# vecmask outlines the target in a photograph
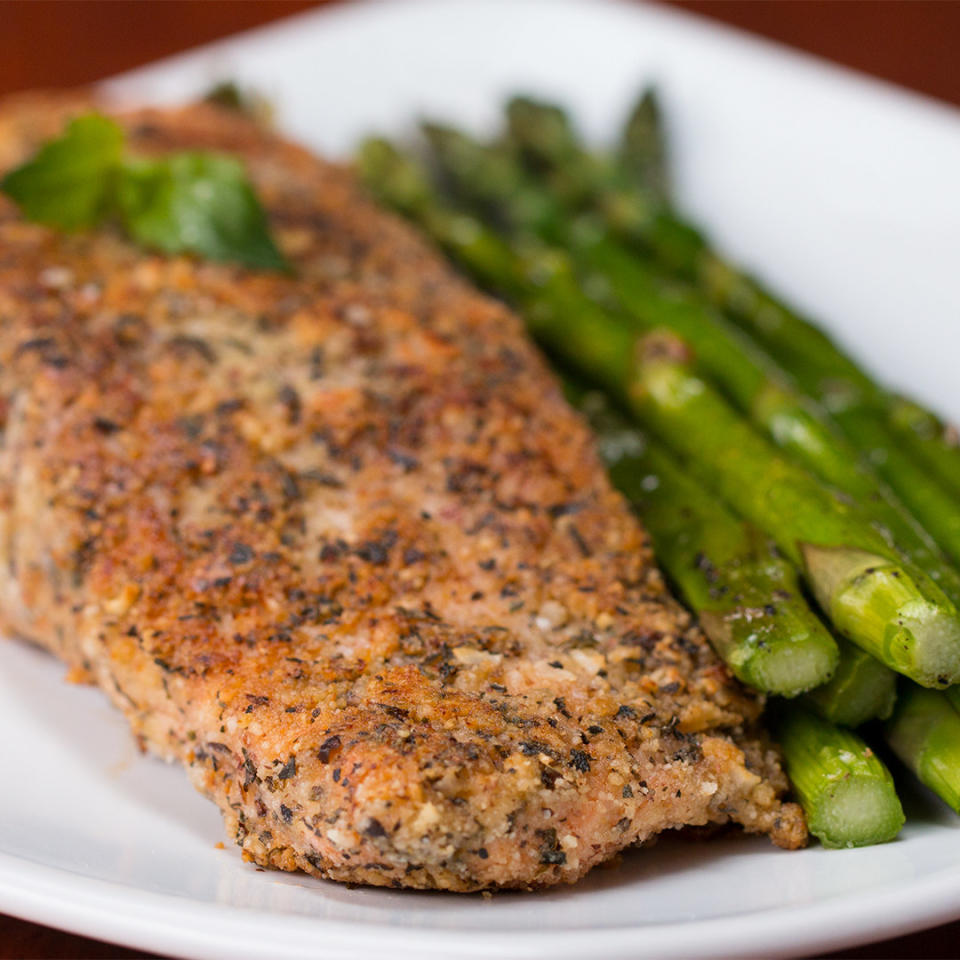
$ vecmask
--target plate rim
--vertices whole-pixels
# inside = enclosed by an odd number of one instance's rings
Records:
[[[539,930],[486,931],[464,945],[462,931],[346,922],[242,908],[150,891],[45,865],[15,855],[0,853],[0,908],[13,915],[70,932],[177,957],[234,960],[261,960],[283,937],[283,956],[292,960],[363,960],[465,957],[473,959],[493,956],[507,960],[578,960],[590,954],[612,960],[739,957],[744,958],[794,957],[888,939],[954,919],[960,914],[960,864],[913,883],[905,890],[892,883],[879,891],[869,890],[812,903],[692,921],[566,930],[556,937]],[[870,923],[870,939],[863,940],[864,925]]]

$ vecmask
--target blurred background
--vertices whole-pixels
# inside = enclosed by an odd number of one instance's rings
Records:
[[[323,4],[323,0],[0,0],[0,93],[40,86],[83,84],[207,41]],[[960,106],[960,3],[947,0],[751,0],[668,0],[668,4],[746,29]],[[506,8],[510,0],[491,0],[492,6]]]
[[[0,0],[0,94],[31,88],[85,84],[214,39],[325,4],[323,0]],[[960,4],[954,0],[728,0],[660,0],[666,4],[756,33],[949,103],[960,105]],[[0,915],[0,958],[128,958],[139,954]],[[837,956],[847,958],[947,958],[957,956],[960,928],[959,922],[904,938],[845,951]],[[490,0],[506,16],[510,0]]]

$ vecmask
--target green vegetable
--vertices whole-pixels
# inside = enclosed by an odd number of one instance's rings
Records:
[[[896,754],[918,777],[921,781],[940,796],[955,812],[960,813],[960,715],[951,703],[950,698],[956,703],[956,696],[952,690],[946,695],[904,684],[898,698],[897,707],[886,731],[887,739]]]
[[[621,163],[614,167],[593,156],[584,147],[565,112],[557,106],[517,96],[507,108],[510,137],[541,176],[550,180],[570,201],[600,213],[609,227],[664,269],[697,286],[709,300],[735,317],[796,380],[803,390],[831,411],[853,445],[873,457],[873,466],[949,556],[960,563],[960,501],[951,495],[955,480],[944,488],[931,476],[918,486],[924,472],[910,456],[904,454],[887,422],[889,396],[824,333],[716,251],[700,231],[663,205],[664,198],[655,180],[652,184],[643,166],[624,161],[630,155],[632,136],[629,124],[620,151]],[[928,456],[956,464],[956,450],[943,434],[927,439]],[[645,112],[644,138],[662,137],[655,113]],[[869,439],[861,426],[869,418]]]
[[[213,260],[238,262],[246,266],[278,270],[286,269],[286,263],[270,236],[266,217],[239,161],[232,157],[210,153],[181,152],[156,160],[127,161],[118,185],[117,200],[122,220],[133,240],[166,253],[192,252]]]
[[[653,540],[656,556],[685,601],[697,615],[714,648],[740,680],[765,692],[790,697],[810,688],[807,700],[826,720],[855,728],[872,719],[890,717],[896,697],[896,674],[864,651],[843,640],[834,641],[803,598],[795,570],[754,526],[737,518],[666,450],[616,413],[600,392],[574,388],[568,383],[568,397],[588,416],[613,481],[638,510]]]
[[[866,454],[871,464],[896,489],[913,513],[931,534],[945,553],[956,563],[960,563],[960,503],[947,492],[926,467],[909,453],[889,428],[882,411],[869,406],[856,404],[836,410],[834,417],[846,433]]]
[[[701,286],[715,302],[723,306],[779,360],[804,392],[827,407],[848,438],[865,456],[953,562],[960,563],[960,495],[957,477],[960,455],[946,430],[929,430],[936,417],[916,404],[889,396],[823,333],[749,278],[743,277],[711,253],[701,272]]]
[[[0,189],[16,202],[27,219],[67,230],[91,229],[109,219],[117,219],[134,242],[170,254],[189,252],[214,260],[236,262],[252,268],[285,270],[289,267],[270,235],[267,218],[238,159],[210,152],[178,152],[155,158],[136,158],[124,154],[125,133],[119,123],[94,112],[73,120],[62,137],[45,144],[33,158],[0,181]]]
[[[89,228],[100,222],[110,211],[115,183],[120,169],[124,143],[124,132],[116,122],[98,114],[86,114],[70,122],[63,136],[44,145],[31,160],[6,175],[0,182],[0,189],[16,203],[29,220],[70,231]]]
[[[828,848],[856,847],[889,841],[895,838],[906,820],[889,771],[858,734],[836,726],[795,704],[782,704],[772,714],[774,731],[783,751],[787,772],[806,814],[809,830]]]
[[[927,686],[946,686],[960,679],[960,616],[945,595],[922,572],[905,564],[857,507],[834,496],[811,475],[783,457],[734,413],[715,391],[689,371],[675,343],[661,337],[649,340],[637,366],[630,392],[631,405],[642,421],[677,449],[741,514],[772,535],[787,557],[803,571],[822,608],[838,631],[889,666]]]
[[[810,706],[826,719],[838,725],[855,728],[872,719],[885,719],[889,717],[896,701],[896,674],[868,653],[845,641],[839,640],[840,660],[832,678],[825,684],[810,692],[806,698]]]
[[[949,491],[956,501],[960,503],[960,449],[956,430],[943,424],[937,417],[914,402],[900,396],[892,396],[888,403],[888,411],[891,423],[897,433],[906,443],[911,453],[918,457],[935,475],[938,481]]]
[[[422,126],[445,183],[480,215],[488,212],[491,223],[504,227],[514,236],[532,233],[544,242],[561,246],[570,254],[584,289],[608,307],[621,313],[639,332],[665,326],[687,342],[698,371],[719,386],[741,411],[781,447],[828,483],[856,500],[911,561],[933,578],[956,605],[960,603],[960,575],[943,558],[936,544],[817,404],[792,385],[788,376],[741,331],[701,298],[658,275],[596,222],[566,207],[559,194],[525,172],[516,152],[507,145],[485,146],[460,131],[431,122]]]
[[[838,661],[837,644],[804,599],[794,569],[784,560],[763,533],[733,515],[710,491],[699,485],[665,449],[642,434],[614,412],[599,393],[589,392],[575,396],[575,402],[589,417],[613,481],[637,509],[653,539],[656,556],[690,608],[698,615],[700,623],[718,654],[741,681],[766,692],[791,697],[828,681]]]
[[[945,428],[935,415],[915,402],[888,393],[870,378],[833,340],[753,279],[722,258],[695,229],[674,225],[672,250],[664,241],[667,232],[638,221],[634,236],[665,263],[698,285],[714,303],[732,313],[796,378],[806,392],[831,409],[853,445],[872,457],[873,465],[954,562],[960,562],[960,453],[954,432]],[[651,108],[652,92],[646,92],[623,130],[620,146],[621,170],[645,202],[654,194],[665,204],[664,182],[643,163],[628,161],[642,147],[643,157],[663,157],[667,147],[658,110]],[[567,121],[560,136],[557,113],[549,107],[541,107],[550,118],[556,156],[570,157],[575,137]],[[619,194],[623,188],[622,180],[609,178],[599,193]],[[642,137],[636,136],[639,116]]]

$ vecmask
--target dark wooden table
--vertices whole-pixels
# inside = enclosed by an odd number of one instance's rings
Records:
[[[0,94],[21,89],[86,83],[191,46],[318,5],[310,0],[71,0],[0,0]],[[681,0],[674,5],[753,31],[960,106],[960,2],[848,0],[807,0],[803,2],[751,2],[747,0]],[[0,958],[130,958],[143,954],[0,915]],[[960,956],[960,922],[916,934],[841,952],[837,958],[952,958]]]

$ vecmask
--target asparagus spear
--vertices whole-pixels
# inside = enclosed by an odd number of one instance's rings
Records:
[[[960,617],[948,598],[918,570],[906,566],[854,505],[839,500],[802,469],[781,456],[730,409],[706,383],[692,374],[679,356],[676,343],[660,339],[649,343],[634,372],[629,391],[631,407],[645,423],[686,457],[740,513],[771,534],[786,555],[803,570],[819,602],[837,630],[892,668],[929,687],[946,686],[960,678]]]
[[[888,719],[896,701],[896,674],[863,650],[845,641],[839,640],[840,657],[837,668],[829,682],[809,692],[805,699],[817,713],[834,724],[851,728],[859,727],[871,719]]]
[[[536,165],[552,174],[563,185],[567,195],[582,204],[592,204],[603,211],[608,221],[665,267],[700,287],[710,300],[737,318],[801,384],[804,390],[833,411],[861,406],[872,411],[874,433],[884,431],[889,401],[885,393],[828,336],[718,254],[696,228],[652,202],[649,185],[642,180],[624,184],[624,163],[614,170],[608,165],[590,158],[564,112],[556,106],[516,97],[508,106],[510,136]],[[932,480],[924,485],[934,499],[915,491],[916,472],[909,457],[898,455],[895,438],[887,430],[884,443],[864,448],[891,454],[878,466],[878,470],[951,558],[958,559],[958,504]],[[952,460],[954,450],[942,434],[931,438],[928,445]],[[836,415],[852,443],[861,447],[861,434]],[[647,137],[657,132],[648,124]]]
[[[810,831],[828,848],[854,847],[889,841],[895,838],[906,821],[889,770],[857,734],[833,725],[796,704],[784,705],[773,713],[775,734],[783,751],[787,772],[806,814]]]
[[[423,125],[439,167],[458,193],[482,209],[490,208],[515,229],[533,231],[542,241],[566,248],[586,274],[584,286],[596,288],[598,278],[612,301],[642,330],[666,326],[690,343],[702,371],[718,383],[751,418],[828,481],[857,497],[880,497],[875,482],[858,466],[858,458],[807,397],[792,389],[748,338],[696,298],[672,286],[663,284],[629,251],[601,229],[579,220],[548,191],[528,178],[514,157],[504,150],[486,147],[456,130],[436,124]]]
[[[836,628],[892,667],[930,686],[944,686],[960,678],[960,621],[953,605],[920,571],[908,569],[860,512],[836,499],[801,468],[784,459],[703,384],[676,364],[637,366],[634,332],[581,295],[568,263],[560,254],[540,248],[518,251],[475,220],[452,210],[434,195],[429,180],[416,164],[381,141],[368,143],[359,156],[361,171],[382,198],[417,219],[445,248],[485,284],[509,294],[522,309],[533,334],[577,368],[582,375],[609,390],[659,428],[686,443],[685,453],[700,465],[740,513],[771,534],[788,557],[801,567]]]
[[[811,645],[810,638],[826,634],[821,623],[802,598],[795,570],[753,525],[740,520],[695,480],[667,450],[616,413],[601,392],[579,389],[567,382],[568,398],[588,416],[613,482],[637,509],[653,539],[656,555],[718,651],[740,680],[766,692],[789,696],[783,683],[774,682],[768,663],[793,691],[806,690],[795,660],[823,670],[823,641]],[[896,698],[896,674],[855,645],[839,640],[840,657],[832,677],[808,693],[809,704],[826,719],[841,726],[858,727],[872,718],[888,719]],[[729,650],[730,626],[746,628],[746,636]],[[758,665],[740,669],[744,653],[755,657],[762,650]],[[790,634],[795,632],[801,644],[788,644]]]
[[[960,501],[944,478],[958,476],[950,470],[958,451],[946,444],[941,435],[927,438],[924,444],[916,433],[909,435],[905,447],[890,424],[885,400],[872,385],[834,362],[816,363],[796,343],[779,349],[776,354],[803,391],[828,409],[850,444],[866,457],[874,469],[933,539],[939,551],[943,551],[953,563],[960,563]],[[933,566],[918,559],[935,577]],[[953,589],[943,579],[944,589]],[[896,531],[895,536],[904,537],[903,531]]]
[[[458,195],[518,231],[531,231],[545,241],[565,247],[580,266],[585,288],[596,287],[598,277],[611,299],[641,331],[664,326],[690,343],[699,371],[719,385],[744,413],[779,445],[827,482],[865,505],[901,551],[938,583],[956,605],[960,605],[960,574],[942,559],[938,547],[881,480],[861,463],[860,455],[812,401],[790,385],[784,374],[741,332],[699,299],[658,280],[636,257],[603,230],[576,217],[551,192],[527,176],[510,148],[485,146],[457,130],[431,122],[422,126],[440,171]]]
[[[836,643],[803,598],[795,571],[758,529],[734,516],[713,494],[692,480],[664,448],[647,438],[625,420],[617,416],[598,392],[576,392],[572,399],[589,417],[614,483],[638,510],[653,540],[656,555],[688,606],[695,612],[713,647],[740,680],[765,692],[790,697],[828,681],[839,658]]]
[[[568,387],[568,397],[588,416],[613,481],[637,509],[651,535],[657,557],[687,604],[695,613],[715,649],[741,681],[769,693],[789,697],[815,686],[807,696],[813,708],[833,723],[856,728],[871,719],[890,717],[896,694],[895,674],[874,658],[844,640],[835,643],[802,597],[795,570],[754,526],[737,518],[704,487],[696,482],[666,449],[615,413],[601,393]],[[828,680],[830,663],[837,665]]]
[[[912,454],[919,458],[935,475],[938,481],[960,502],[960,446],[955,428],[946,426],[932,414],[906,398],[895,396],[890,398],[888,410],[891,423],[897,433],[906,443]]]
[[[905,425],[926,436],[931,454],[937,458],[945,449],[953,464],[946,482],[960,496],[959,463],[950,456],[957,451],[956,438],[947,434],[934,416],[915,403],[889,395],[880,388],[815,325],[801,318],[756,282],[709,251],[710,255],[701,268],[702,280],[713,285],[716,298],[736,312],[749,316],[751,323],[775,343],[785,343],[793,350],[814,357],[824,379],[828,382],[845,384],[845,389],[860,392],[864,399],[881,399],[888,404],[892,420],[905,415]],[[672,205],[671,197],[664,187],[670,180],[660,171],[666,165],[667,143],[657,91],[649,86],[641,95],[623,128],[616,153],[621,173],[641,194],[657,196],[664,207]]]
[[[515,255],[499,237],[472,218],[438,201],[429,179],[418,164],[383,138],[369,138],[360,147],[356,159],[359,174],[370,189],[383,202],[400,213],[420,223],[424,230],[442,247],[482,278],[493,279],[505,286],[507,295],[524,289],[526,279]]]
[[[627,173],[628,165],[606,162],[585,149],[565,112],[556,105],[539,102],[527,97],[513,97],[506,106],[509,141],[518,148],[533,168],[549,179],[553,188],[570,204],[599,210],[611,228],[655,257],[660,263],[692,282],[698,278],[702,259],[710,251],[705,238],[691,225],[683,221],[662,204],[662,197],[649,190],[639,189]]]
[[[899,695],[896,709],[886,731],[887,740],[897,755],[917,776],[921,781],[939,795],[955,812],[960,813],[960,716],[945,695],[905,684]]]
[[[652,537],[657,557],[719,652],[741,680],[768,693],[787,695],[783,685],[773,682],[768,668],[760,675],[753,664],[748,672],[737,668],[744,652],[756,656],[756,646],[765,651],[758,666],[774,665],[793,691],[805,689],[796,666],[789,661],[800,659],[801,650],[785,642],[793,631],[802,642],[802,661],[809,665],[822,661],[823,639],[813,646],[809,638],[826,634],[819,620],[803,601],[795,570],[751,524],[741,521],[694,479],[667,450],[616,413],[601,393],[568,386],[568,397],[588,416],[614,483],[636,507]],[[854,728],[874,718],[889,718],[896,696],[896,675],[873,657],[842,639],[838,642],[840,657],[832,678],[807,694],[813,708],[831,722]],[[732,657],[727,652],[731,625],[749,628],[744,642],[735,643]]]
[[[615,168],[596,159],[585,148],[565,112],[556,105],[516,96],[507,105],[508,134],[532,165],[551,178],[570,200],[601,211],[610,225],[668,269],[701,288],[711,301],[739,318],[789,370],[793,360],[817,368],[824,383],[844,383],[852,389],[878,393],[872,382],[824,333],[792,312],[752,279],[712,251],[703,233],[654,200],[655,194],[644,175],[647,168],[628,162],[629,150],[626,135],[620,150],[621,162]],[[657,115],[647,111],[647,143],[659,133],[650,121]]]
[[[960,562],[960,506],[926,469],[904,450],[890,434],[880,413],[869,408],[857,405],[836,411],[835,417],[848,436],[857,438],[858,444],[867,454],[870,461],[889,482],[895,485],[914,514],[931,533],[945,553],[956,562]]]
[[[707,286],[715,301],[733,311],[791,366],[803,371],[809,393],[837,408],[864,407],[848,418],[847,432],[858,442],[864,435],[864,420],[870,420],[868,449],[882,457],[882,471],[918,517],[938,535],[941,545],[955,561],[960,543],[960,452],[955,431],[947,428],[933,414],[915,402],[883,391],[819,329],[799,316],[752,280],[725,263],[711,249],[695,254],[691,244],[691,254],[700,258],[699,281]],[[622,133],[618,154],[622,169],[642,192],[659,196],[664,205],[670,202],[663,188],[666,181],[658,172],[667,148],[655,91],[644,92]],[[906,444],[908,455],[896,444],[897,437]],[[936,479],[923,476],[928,470]],[[894,428],[892,436],[885,420]]]

